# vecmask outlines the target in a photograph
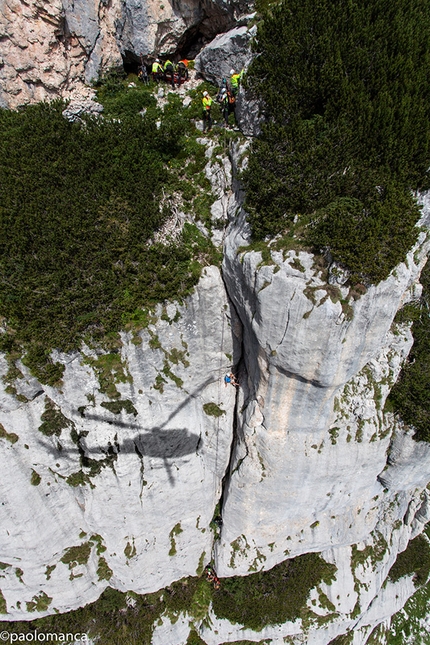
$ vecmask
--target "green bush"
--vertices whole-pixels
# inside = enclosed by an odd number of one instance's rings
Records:
[[[54,385],[61,379],[63,366],[53,363],[49,356],[51,349],[69,350],[79,348],[82,339],[87,336],[97,341],[139,317],[139,311],[166,299],[180,299],[187,295],[199,279],[202,264],[215,258],[212,244],[189,226],[175,243],[150,243],[151,238],[170,214],[167,208],[160,208],[162,197],[177,189],[183,154],[191,161],[204,157],[204,148],[194,140],[189,114],[177,96],[171,95],[163,112],[157,108],[151,87],[141,85],[132,89],[116,74],[111,74],[98,91],[106,110],[102,118],[85,117],[80,123],[70,123],[61,115],[66,105],[60,101],[30,106],[18,112],[0,110],[0,314],[9,321],[9,333],[0,335],[1,351],[26,351],[25,363],[42,382]],[[138,113],[143,107],[147,110],[143,117]]]
[[[261,135],[253,144],[248,167],[243,176],[247,195],[246,203],[254,236],[260,239],[289,229],[297,215],[312,215],[312,225],[302,235],[317,250],[329,250],[333,258],[374,283],[386,277],[416,238],[418,211],[409,191],[429,186],[430,87],[429,80],[430,36],[430,8],[418,1],[395,0],[388,5],[384,1],[335,3],[324,0],[285,0],[274,7],[261,2],[262,13],[255,48],[259,54],[250,67],[247,82],[262,101],[266,119]]]
[[[389,579],[393,582],[398,581],[401,577],[414,574],[413,581],[416,587],[425,584],[428,580],[430,572],[430,546],[424,535],[420,535],[410,541],[405,551],[399,554],[395,562],[392,566],[388,574]]]
[[[255,630],[260,630],[264,627],[271,624],[280,624],[297,618],[305,607],[310,591],[323,580],[328,583],[334,578],[335,566],[325,562],[318,554],[310,553],[288,560],[274,567],[270,571],[256,573],[243,577],[234,577],[223,579],[220,591],[214,591],[213,600],[213,609],[218,617],[227,619],[234,623],[238,623]]]
[[[418,440],[430,441],[430,301],[430,265],[428,262],[421,273],[421,282],[423,286],[423,291],[420,302],[409,308],[410,314],[414,320],[412,327],[414,342],[412,349],[396,383],[390,393],[388,403],[393,410],[400,415],[405,423],[413,427],[416,431],[414,438]],[[401,310],[399,314],[400,322],[406,313]]]

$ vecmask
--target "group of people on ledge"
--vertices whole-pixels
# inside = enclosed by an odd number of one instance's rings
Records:
[[[230,69],[230,79],[223,78],[217,95],[215,99],[221,106],[222,114],[225,127],[229,128],[229,116],[233,113],[236,124],[236,100],[240,83],[243,77],[244,72],[243,68],[238,74],[234,69]],[[188,80],[189,76],[189,61],[186,59],[182,59],[175,64],[169,59],[165,60],[163,64],[158,58],[152,63],[151,72],[152,80],[157,83],[161,81],[167,82],[174,88]],[[212,118],[211,111],[213,100],[208,91],[204,91],[202,96],[203,114],[203,133],[212,131]],[[141,55],[141,63],[138,73],[138,77],[143,83],[148,83],[150,79],[146,65],[143,61],[143,55]]]
[[[240,82],[243,78],[244,70],[242,69],[240,73],[236,73],[234,69],[230,69],[230,79],[223,78],[219,91],[216,97],[216,101],[220,104],[224,121],[225,127],[229,127],[229,115],[233,112],[236,123],[236,100]],[[210,132],[212,128],[212,120],[211,111],[213,100],[207,91],[204,91],[202,96],[203,112],[203,132]]]
[[[164,81],[170,84],[173,88],[179,86],[189,78],[188,66],[189,62],[187,59],[182,59],[175,64],[169,58],[163,63],[157,58],[152,65],[151,72],[152,80],[157,83]],[[145,70],[147,75],[146,65]],[[142,74],[145,73],[142,69]]]

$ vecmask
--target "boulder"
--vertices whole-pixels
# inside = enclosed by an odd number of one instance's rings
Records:
[[[250,47],[251,40],[256,34],[256,25],[250,29],[245,26],[241,26],[219,35],[199,53],[195,60],[195,69],[202,74],[204,78],[212,82],[217,85],[220,85],[223,78],[229,79],[231,68],[240,73],[241,69],[247,68],[253,57]]]

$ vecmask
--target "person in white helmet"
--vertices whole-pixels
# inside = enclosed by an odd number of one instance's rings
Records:
[[[239,87],[239,83],[241,80],[243,76],[244,72],[243,68],[240,73],[236,74],[234,69],[230,69],[230,85],[231,91],[234,97],[236,97],[238,92]]]
[[[154,81],[158,83],[160,79],[162,79],[164,74],[162,65],[161,64],[159,59],[157,58],[152,65],[152,70],[151,70],[153,81]]]
[[[206,132],[206,129],[209,133],[211,131],[212,127],[211,109],[213,101],[208,92],[204,91],[202,96],[203,114],[203,132]]]

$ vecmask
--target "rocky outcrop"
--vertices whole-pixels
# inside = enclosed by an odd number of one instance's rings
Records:
[[[60,97],[65,98],[80,96],[83,100],[94,94],[87,83],[96,78],[100,70],[122,63],[115,37],[114,23],[121,6],[116,0],[108,8],[104,3],[70,2],[34,0],[25,3],[20,0],[2,0],[0,14],[0,31],[2,42],[2,65],[0,69],[0,78],[2,89],[0,100],[2,106],[12,108],[29,103]]]
[[[141,53],[149,60],[158,55],[178,53],[194,57],[201,47],[220,33],[233,27],[243,14],[249,13],[251,5],[244,0],[213,0],[203,3],[196,0],[161,3],[147,0],[143,3],[133,0],[106,2],[102,0],[57,0],[50,2],[43,0],[2,0],[0,4],[0,36],[2,43],[0,66],[0,106],[13,108],[25,104],[58,97],[86,99],[92,95],[90,84],[109,68],[122,65],[123,59],[136,65]]]
[[[245,26],[241,26],[219,35],[208,45],[200,52],[195,61],[195,68],[208,80],[219,86],[223,78],[229,79],[231,68],[239,73],[242,69],[247,67],[252,59],[252,55],[250,47],[250,43],[252,39],[256,34],[256,26],[249,29]]]

